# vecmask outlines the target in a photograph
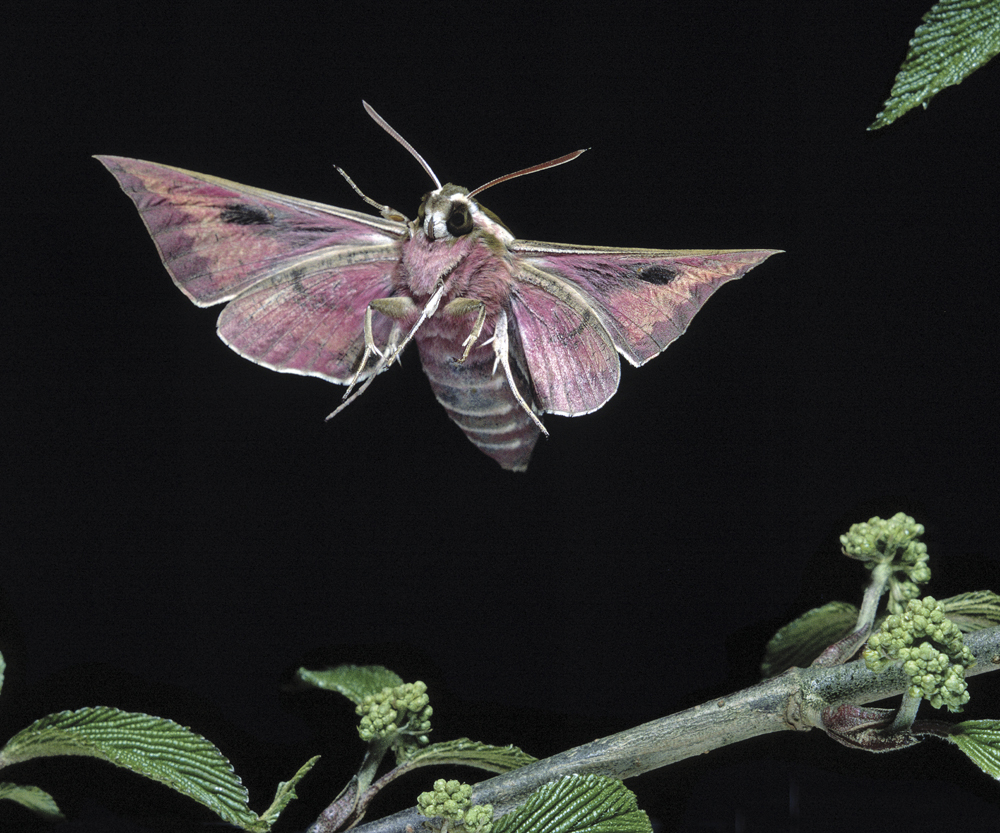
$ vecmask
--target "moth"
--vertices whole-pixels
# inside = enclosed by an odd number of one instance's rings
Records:
[[[635,366],[643,365],[675,340],[714,291],[774,254],[774,250],[653,250],[569,245],[516,239],[499,218],[478,202],[477,195],[497,183],[568,162],[583,150],[498,178],[473,191],[440,182],[423,158],[365,102],[369,115],[412,154],[431,177],[435,187],[423,197],[414,220],[366,198],[341,169],[337,169],[365,201],[379,209],[380,217],[299,199],[168,166],[122,157],[98,156],[136,206],[174,283],[199,307],[225,303],[217,324],[219,337],[239,354],[272,370],[320,377],[348,387],[341,405],[328,419],[348,405],[414,341],[436,398],[470,440],[505,469],[524,472],[539,435],[548,434],[541,417],[546,413],[575,417],[599,409],[616,392],[620,374],[619,354]]]

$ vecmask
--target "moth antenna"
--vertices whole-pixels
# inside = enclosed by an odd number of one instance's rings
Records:
[[[472,191],[468,196],[472,197],[497,184],[525,175],[537,172],[573,161],[590,148],[584,148],[576,151],[546,162],[540,163],[513,173],[508,174],[492,180]]]
[[[376,122],[380,126],[401,144],[420,164],[429,175],[434,183],[439,190],[442,186],[438,178],[428,164],[416,150],[375,111],[367,102],[363,101],[363,105],[367,112]]]
[[[341,167],[334,165],[335,169],[347,182],[352,188],[366,203],[379,210],[381,216],[386,219],[402,222],[408,222],[407,218],[399,212],[386,205],[379,204],[374,200],[365,195],[348,174]]]

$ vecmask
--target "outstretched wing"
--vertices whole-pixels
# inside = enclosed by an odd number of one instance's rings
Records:
[[[275,370],[318,376],[343,384],[351,379],[363,347],[364,313],[371,299],[392,295],[392,279],[405,229],[404,224],[287,196],[172,167],[122,157],[98,156],[135,204],[173,281],[196,305],[205,306],[231,301],[219,318],[219,336],[241,355]],[[392,322],[376,319],[374,336],[377,344],[386,344]]]
[[[660,353],[687,329],[689,322],[716,289],[729,280],[737,279],[776,251],[711,250],[673,251],[586,247],[516,240],[511,247],[518,260],[512,292],[512,306],[540,407],[546,411],[567,415],[583,414],[600,408],[616,391],[620,369],[616,351],[638,367]]]

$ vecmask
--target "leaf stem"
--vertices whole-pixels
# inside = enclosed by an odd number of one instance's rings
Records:
[[[921,695],[913,695],[908,688],[903,694],[902,701],[891,726],[890,732],[898,732],[909,731],[913,724],[922,699]]]

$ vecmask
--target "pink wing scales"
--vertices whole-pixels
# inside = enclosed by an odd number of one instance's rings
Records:
[[[133,200],[174,282],[199,307],[229,301],[218,320],[219,336],[239,354],[275,370],[323,377],[344,384],[351,380],[364,347],[363,330],[365,310],[372,299],[393,295],[393,279],[406,226],[359,213],[302,200],[175,168],[127,158],[97,157],[118,180],[125,193]],[[373,317],[374,343],[385,346],[393,324],[382,316]]]
[[[347,246],[359,250],[355,259],[364,258],[364,250],[398,243],[405,232],[405,225],[359,213],[311,202],[164,165],[113,156],[97,156],[135,204],[170,275],[181,290],[198,306],[208,306],[232,299],[261,280],[294,264],[298,259],[331,247]]]
[[[738,278],[773,254],[776,250],[730,251],[679,251],[592,249],[556,244],[517,241],[512,248],[523,258],[523,262],[549,274],[551,278],[579,289],[613,340],[617,350],[636,366],[642,365],[661,352],[685,331],[692,318],[716,290],[726,282]]]
[[[585,298],[572,286],[544,270],[524,263],[514,279],[511,291],[511,306],[538,405],[543,412],[572,416],[591,412],[603,406],[617,390],[620,373],[619,360],[610,336]]]
[[[317,258],[316,271],[310,273],[302,266],[256,285],[228,304],[219,317],[218,334],[236,352],[256,362],[278,371],[318,376],[346,385],[353,377],[364,348],[364,316],[370,300],[392,295],[391,279],[397,256],[392,248],[393,262],[360,263],[332,268],[323,264],[323,258]],[[375,315],[371,321],[375,346],[386,347],[394,323],[385,316]],[[364,380],[368,374],[362,373],[359,378]]]

